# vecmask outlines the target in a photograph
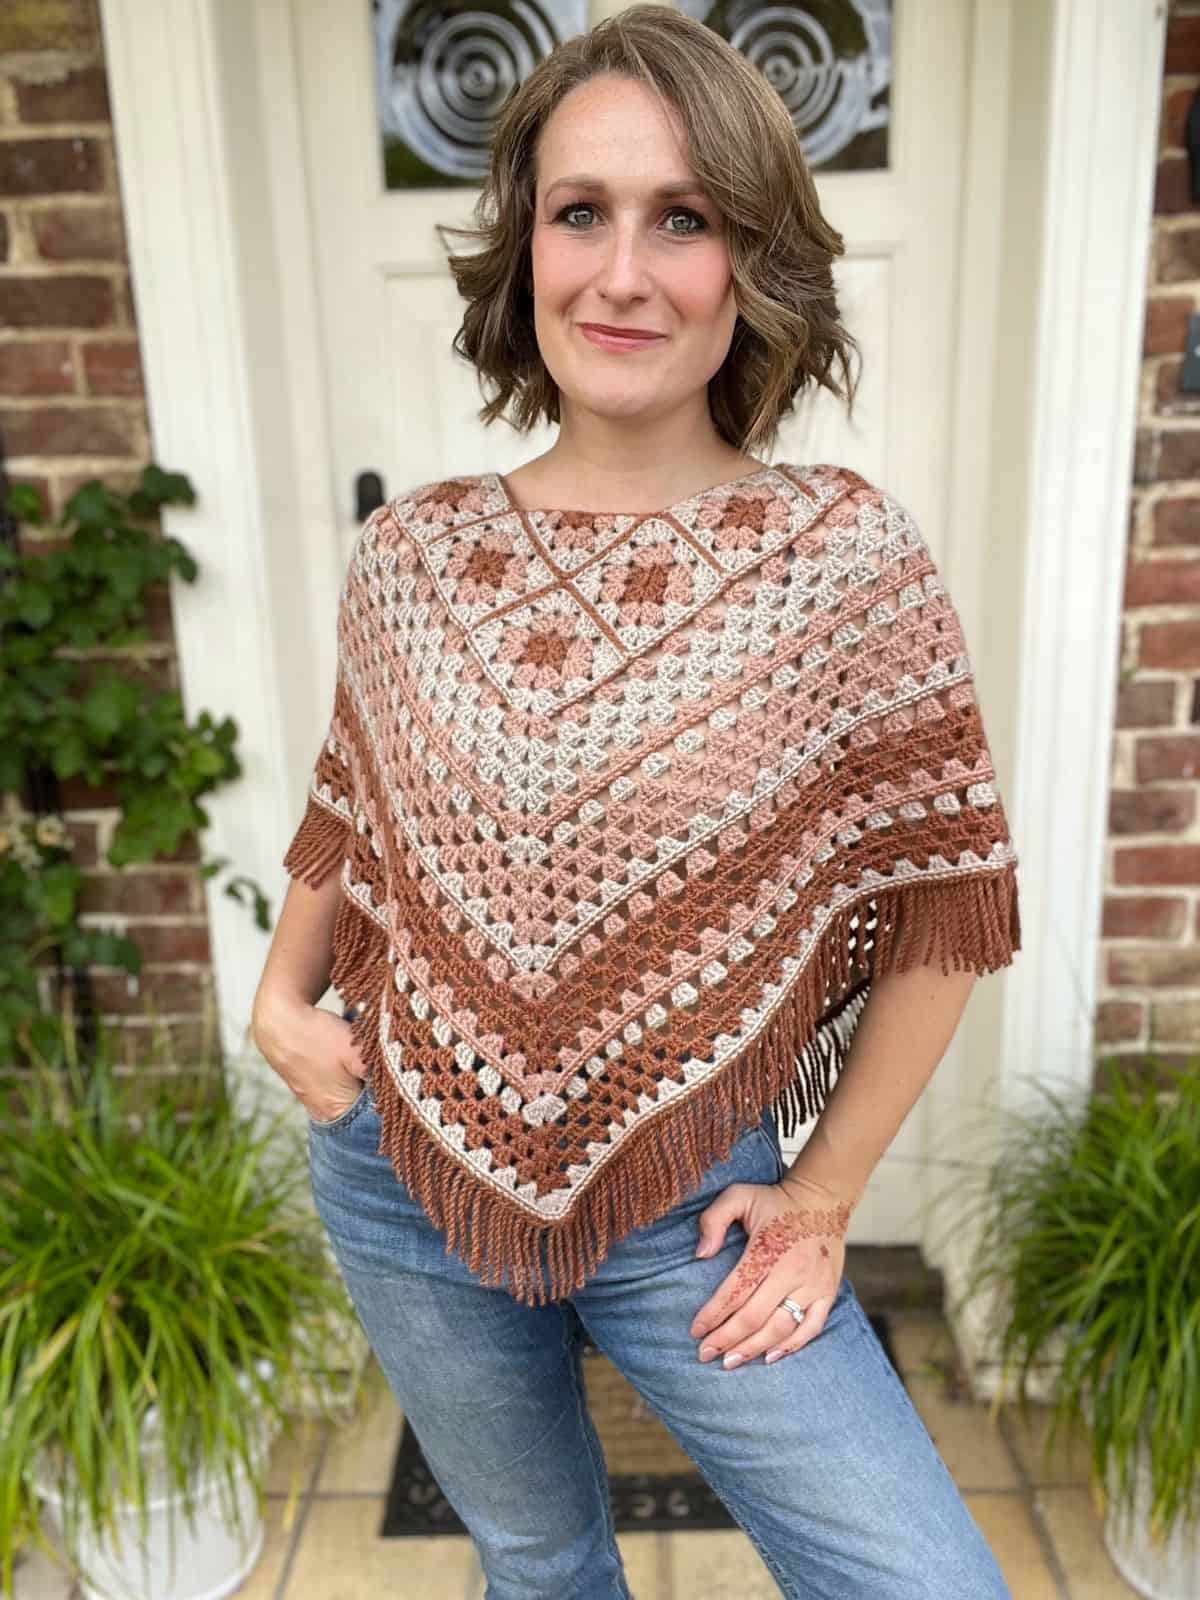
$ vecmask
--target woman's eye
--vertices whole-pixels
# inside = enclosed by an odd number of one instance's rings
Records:
[[[557,214],[555,220],[560,222],[565,220],[572,214],[581,211],[589,212],[594,209],[588,203],[572,203],[562,208]]]
[[[699,214],[687,207],[675,207],[666,214],[668,221],[675,218],[684,218],[691,225],[681,228],[669,225],[666,231],[683,235],[688,235],[704,231],[707,227],[707,221]],[[594,214],[595,207],[589,202],[576,202],[564,206],[555,216],[555,222],[565,222],[569,227],[577,228],[588,224],[580,224],[571,220],[578,212]]]

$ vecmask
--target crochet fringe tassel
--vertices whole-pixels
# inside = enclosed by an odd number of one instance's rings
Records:
[[[693,1093],[671,1099],[660,1112],[634,1125],[604,1167],[604,1179],[584,1189],[567,1217],[549,1223],[531,1216],[517,1199],[495,1187],[441,1145],[396,1089],[385,1055],[392,964],[384,929],[355,901],[343,896],[335,922],[332,985],[360,1010],[351,1025],[382,1120],[379,1149],[460,1258],[486,1286],[502,1286],[518,1301],[535,1305],[562,1298],[586,1282],[617,1238],[662,1216],[697,1186],[709,1164],[726,1159],[734,1142],[769,1103],[783,1116],[785,1135],[820,1112],[847,1056],[854,1029],[868,999],[871,975],[928,965],[984,973],[1007,964],[1021,943],[1015,867],[1000,871],[878,887],[839,907],[827,922],[813,956],[758,1037]],[[317,887],[340,858],[347,844],[344,823],[311,802],[288,859],[289,870]],[[875,911],[872,951],[851,961],[851,939],[863,950],[864,921]]]

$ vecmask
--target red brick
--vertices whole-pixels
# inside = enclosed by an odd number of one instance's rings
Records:
[[[82,912],[130,917],[194,915],[202,902],[193,873],[154,871],[146,869],[85,876],[80,895],[80,908]]]
[[[94,395],[126,397],[136,397],[142,395],[143,387],[137,340],[103,341],[85,342],[81,347],[88,390]]]
[[[1139,663],[1142,667],[1186,670],[1200,666],[1200,618],[1176,621],[1146,623],[1141,627],[1138,654]]]
[[[1145,1012],[1145,1005],[1136,1001],[1119,1000],[1102,1002],[1097,1006],[1095,1034],[1097,1041],[1101,1043],[1136,1040],[1142,1035]]]
[[[164,641],[174,641],[173,618],[169,593],[162,586],[148,591],[145,597],[146,612],[145,623],[152,639]]]
[[[119,804],[119,794],[115,784],[108,783],[95,786],[87,785],[76,776],[59,780],[59,804],[63,811],[91,811],[112,809]]]
[[[1176,948],[1114,949],[1107,951],[1107,981],[1114,986],[1161,987],[1200,987],[1200,943]]]
[[[1164,74],[1200,75],[1200,16],[1190,15],[1173,15],[1168,18],[1164,62]]]
[[[1200,477],[1200,426],[1164,429],[1160,436],[1159,446],[1158,473],[1160,480],[1167,480]]]
[[[1110,797],[1109,832],[1118,835],[1179,831],[1188,827],[1194,819],[1196,810],[1195,790],[1190,788],[1176,789],[1155,788],[1149,789],[1112,791]]]
[[[1200,885],[1200,844],[1162,844],[1117,847],[1114,851],[1113,882],[1115,886],[1171,886],[1194,887]]]
[[[1153,519],[1153,541],[1155,545],[1165,546],[1184,545],[1200,545],[1200,498],[1185,495],[1161,499],[1154,507]]]
[[[1115,711],[1115,726],[1119,729],[1145,727],[1170,726],[1174,717],[1175,686],[1172,682],[1159,680],[1124,683],[1118,686]]]
[[[1181,389],[1181,379],[1183,364],[1182,358],[1166,357],[1158,359],[1155,375],[1155,410],[1171,415],[1188,410],[1197,402],[1195,397]]]
[[[1135,743],[1135,761],[1137,781],[1143,784],[1182,779],[1193,779],[1200,775],[1200,735],[1190,734],[1141,736]]]
[[[181,864],[197,862],[201,859],[201,851],[199,843],[194,833],[185,833],[174,851],[162,854],[158,859],[164,863]]]
[[[208,929],[204,923],[190,924],[166,924],[131,922],[126,926],[126,933],[139,947],[147,963],[191,962],[206,963],[212,959]]]
[[[1102,938],[1178,939],[1183,933],[1187,915],[1187,903],[1182,897],[1162,895],[1107,895],[1104,900],[1102,930]]]
[[[77,490],[86,483],[95,479],[97,473],[86,470],[73,472],[65,471],[57,475],[55,481],[56,505],[61,510]],[[139,485],[140,471],[123,469],[115,467],[104,469],[103,480],[106,486],[119,494],[128,495]]]
[[[99,865],[98,844],[98,826],[93,822],[80,820],[67,817],[65,823],[71,842],[71,859],[77,866],[84,867]]]
[[[1200,279],[1200,227],[1165,228],[1160,232],[1157,243],[1158,280],[1164,284]]]
[[[15,84],[19,117],[22,122],[34,123],[108,121],[110,114],[105,73],[102,67],[94,65],[75,69],[59,79],[47,82],[23,82],[18,80]]]
[[[62,341],[8,341],[0,344],[0,394],[30,396],[72,393],[75,388],[75,373],[69,345]]]
[[[139,447],[133,419],[127,412],[94,404],[71,406],[49,406],[26,409],[0,408],[0,428],[3,432],[7,449],[13,457],[47,455],[59,456],[134,455]]]
[[[145,971],[131,984],[124,975],[97,974],[93,980],[97,1009],[103,1014],[153,1015],[158,1014],[202,1014],[212,986],[211,975],[205,971],[193,973],[175,971],[169,969]]]
[[[161,657],[149,657],[135,666],[126,657],[119,654],[96,651],[89,653],[87,659],[81,663],[78,681],[81,692],[86,693],[98,679],[114,668],[136,678],[137,685],[146,696],[177,688],[172,662]]]
[[[95,51],[99,42],[95,15],[89,0],[6,0],[0,8],[0,56],[12,52]]]
[[[33,277],[0,277],[0,324],[12,328],[100,328],[112,325],[116,318],[116,301],[112,281],[104,276],[71,274]]]
[[[104,178],[99,143],[93,138],[76,136],[68,138],[41,138],[0,140],[0,194],[14,196],[38,196],[51,193],[94,192],[103,188]]]
[[[1157,167],[1154,198],[1154,213],[1161,215],[1177,214],[1191,211],[1195,204],[1191,198],[1190,169],[1186,155],[1169,154],[1160,159]]]
[[[1189,318],[1195,308],[1192,296],[1154,295],[1147,303],[1144,325],[1143,355],[1147,357],[1180,353],[1186,349]]]
[[[220,1061],[220,1043],[215,1029],[209,1027],[202,1021],[174,1021],[156,1025],[136,1017],[124,1021],[121,1028],[120,1055],[122,1061],[138,1068],[141,1081],[152,1081],[152,1074],[147,1070],[155,1066],[173,1062],[184,1068],[206,1062],[215,1063]]]
[[[1190,560],[1132,560],[1127,567],[1123,604],[1126,609],[1157,605],[1200,603],[1200,558]]]
[[[1152,1043],[1200,1045],[1200,997],[1191,999],[1171,1002],[1159,1001],[1154,1004],[1152,1022]]]
[[[38,252],[44,259],[59,261],[91,260],[120,261],[125,260],[125,242],[119,213],[113,205],[79,205],[50,207],[33,213],[33,230]]]
[[[1160,122],[1161,148],[1184,149],[1186,120],[1195,95],[1195,86],[1185,85],[1169,91],[1164,98]]]
[[[53,528],[44,527],[28,530],[28,550],[30,554],[42,556],[61,553],[70,547],[72,541],[67,537],[58,535]]]

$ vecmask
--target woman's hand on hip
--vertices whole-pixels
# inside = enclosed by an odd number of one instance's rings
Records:
[[[819,1334],[838,1291],[845,1263],[844,1238],[852,1206],[813,1185],[803,1189],[793,1182],[762,1185],[737,1182],[727,1187],[700,1215],[701,1240],[696,1255],[713,1255],[721,1248],[729,1223],[739,1219],[749,1238],[740,1260],[698,1311],[688,1331],[700,1341],[701,1361],[740,1356],[743,1362],[762,1354],[773,1360],[798,1350]],[[799,1325],[782,1302],[789,1297],[805,1311]],[[742,1362],[724,1360],[731,1367]]]
[[[346,1111],[358,1096],[367,1074],[360,1052],[352,1040],[352,1024],[328,1010],[298,1000],[265,998],[256,1002],[251,1031],[256,1046],[315,1121],[332,1121]]]

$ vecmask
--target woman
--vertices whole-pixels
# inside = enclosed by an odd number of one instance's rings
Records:
[[[765,80],[717,34],[672,9],[639,5],[555,49],[506,104],[479,213],[481,251],[450,260],[468,308],[456,344],[494,391],[480,415],[559,424],[553,446],[509,475],[476,472],[419,485],[379,510],[360,532],[339,609],[339,684],[303,820],[284,859],[293,877],[257,994],[254,1038],[307,1109],[314,1196],[369,1340],[442,1488],[478,1545],[491,1600],[628,1596],[578,1357],[586,1328],[705,1472],[788,1597],[995,1597],[1009,1593],[992,1556],[843,1276],[845,1226],[868,1178],[949,1042],[976,975],[1009,962],[1020,943],[1013,854],[954,610],[904,508],[851,471],[761,460],[796,392],[816,383],[853,400],[830,268],[842,241],[823,219],[787,110]],[[790,1123],[819,1113],[806,1147],[785,1171],[773,1107]],[[330,981],[356,1008],[351,1022],[316,1007]]]

